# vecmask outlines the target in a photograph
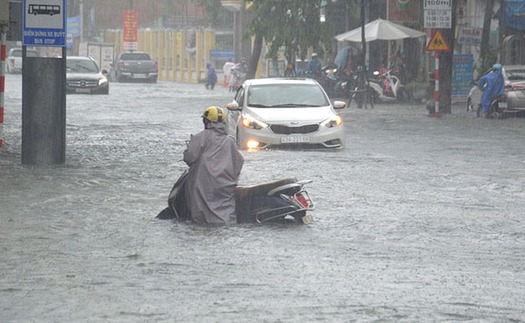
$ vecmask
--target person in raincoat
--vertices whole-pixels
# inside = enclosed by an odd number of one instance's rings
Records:
[[[205,85],[206,89],[210,89],[213,90],[217,82],[217,75],[215,69],[209,61],[206,65],[208,71]]]
[[[309,61],[308,68],[309,74],[315,77],[318,77],[322,75],[322,71],[321,73],[322,67],[321,62],[319,61],[317,53],[312,53],[311,60]]]
[[[486,117],[489,115],[491,103],[493,100],[503,95],[504,93],[504,79],[502,73],[502,68],[501,64],[494,64],[492,70],[486,74],[481,77],[478,83],[478,88],[482,91],[481,104],[481,116]]]
[[[225,110],[219,107],[211,106],[206,109],[202,115],[204,129],[196,135],[192,135],[187,147],[183,154],[183,160],[190,168],[184,187],[185,202],[189,210],[191,220],[196,223],[207,224],[231,224],[236,223],[235,202],[235,190],[244,161],[244,159],[232,137],[227,135],[225,120],[226,116]]]

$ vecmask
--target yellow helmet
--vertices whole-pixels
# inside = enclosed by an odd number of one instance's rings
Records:
[[[225,119],[226,115],[225,110],[219,107],[215,106],[211,106],[207,108],[206,109],[202,114],[202,118],[206,119],[212,122],[220,122],[225,123]]]

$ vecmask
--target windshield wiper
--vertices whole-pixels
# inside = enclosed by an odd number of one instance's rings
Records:
[[[320,107],[320,105],[304,104],[290,103],[286,103],[288,104],[283,104],[273,105],[270,107]]]
[[[254,103],[249,103],[248,106],[253,107],[258,107],[263,108],[270,107],[270,106],[262,104]]]

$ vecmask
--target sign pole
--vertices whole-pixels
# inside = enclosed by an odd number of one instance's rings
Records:
[[[4,103],[5,81],[5,76],[6,48],[7,38],[6,36],[7,26],[2,24],[0,27],[0,51],[1,55],[0,70],[0,154],[3,146],[3,131],[4,109]]]
[[[435,118],[438,119],[439,117],[439,51],[435,51],[435,90],[434,94],[435,108]]]

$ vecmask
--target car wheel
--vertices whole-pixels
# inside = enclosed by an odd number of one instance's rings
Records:
[[[468,98],[467,103],[467,112],[473,112],[475,110],[473,105],[472,100],[471,98]]]

